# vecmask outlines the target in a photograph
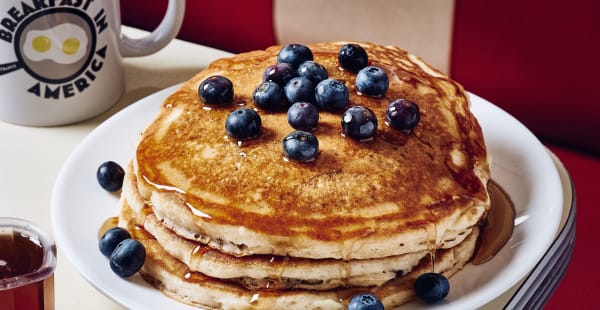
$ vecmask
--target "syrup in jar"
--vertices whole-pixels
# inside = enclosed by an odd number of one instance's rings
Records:
[[[53,241],[45,233],[34,227],[30,223],[15,219],[5,218],[0,218],[0,309],[7,310],[36,310],[41,309],[54,310],[54,289],[53,272],[56,265],[56,249]],[[43,234],[41,237],[38,233]]]

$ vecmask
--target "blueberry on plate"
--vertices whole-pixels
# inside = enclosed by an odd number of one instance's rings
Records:
[[[416,126],[420,120],[420,113],[418,105],[411,101],[404,99],[397,99],[390,103],[387,108],[386,113],[386,123],[394,128],[401,130],[408,131],[412,130]]]
[[[261,119],[258,113],[252,109],[246,108],[240,108],[231,112],[228,116],[226,120],[225,127],[227,134],[232,137],[240,140],[251,139],[257,137],[261,132],[262,128],[262,124]]]
[[[234,91],[232,82],[227,78],[223,76],[218,75],[214,75],[209,77],[201,82],[198,89],[198,93],[201,99],[205,104],[214,105],[223,105],[231,103],[233,100]]]
[[[389,79],[387,75],[384,70],[378,67],[374,66],[367,66],[359,71],[356,77],[356,86],[359,92],[364,95],[375,97],[380,97],[384,95],[388,88],[389,84]]]
[[[369,293],[365,293],[361,294],[356,294],[350,301],[348,305],[348,310],[383,310],[384,306],[377,296]]]
[[[145,246],[137,240],[133,239],[125,239],[119,243],[110,256],[109,263],[112,270],[120,277],[128,277],[138,272],[145,262],[146,254]]]
[[[444,275],[437,273],[431,272],[422,274],[416,279],[414,287],[416,295],[425,302],[430,303],[434,303],[443,299],[448,295],[450,288],[449,281]]]
[[[299,76],[307,77],[309,79],[315,84],[319,83],[319,82],[328,78],[328,73],[325,67],[320,64],[313,61],[306,61],[299,65],[297,72]]]
[[[286,85],[284,89],[284,93],[287,100],[290,104],[298,102],[307,102],[314,103],[315,95],[315,87],[311,80],[305,77],[295,77],[289,81]]]
[[[278,63],[287,63],[291,65],[295,68],[298,68],[300,64],[306,61],[313,60],[313,55],[311,50],[307,46],[300,44],[288,44],[281,49],[278,54]]]
[[[263,74],[263,81],[272,81],[283,87],[287,84],[287,82],[293,78],[298,76],[295,68],[289,64],[285,63],[278,63],[273,65],[269,65],[265,70]]]
[[[316,136],[309,132],[303,131],[294,131],[286,136],[282,141],[284,154],[286,158],[293,161],[304,162],[313,161],[316,157],[318,152],[318,148],[319,144]]]
[[[378,126],[378,122],[376,116],[369,108],[362,106],[354,106],[349,108],[343,113],[341,122],[343,134],[355,140],[364,141],[372,138],[375,134]]]
[[[284,95],[283,88],[273,81],[265,81],[256,88],[253,93],[253,99],[256,106],[262,109],[270,111],[276,111],[284,109],[287,105]]]
[[[119,227],[113,227],[105,232],[102,236],[99,241],[99,249],[102,254],[108,258],[120,242],[126,239],[130,239],[131,237],[130,233],[126,229]]]
[[[352,72],[357,72],[362,69],[368,65],[368,56],[366,52],[360,45],[356,44],[346,44],[338,51],[338,60],[342,68],[343,68]]]
[[[316,86],[315,91],[315,100],[319,108],[325,110],[334,111],[338,111],[342,109],[347,105],[349,98],[349,93],[344,83],[340,81],[333,79],[327,79],[322,81]]]
[[[96,173],[96,177],[98,182],[103,189],[110,192],[114,192],[120,190],[122,186],[125,174],[124,169],[120,165],[112,161],[108,161],[101,164],[98,168]]]
[[[319,112],[316,106],[310,103],[306,102],[296,102],[289,108],[287,114],[288,122],[292,128],[305,131],[310,131],[317,127],[319,118]]]

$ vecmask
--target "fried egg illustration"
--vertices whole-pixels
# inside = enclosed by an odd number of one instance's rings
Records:
[[[51,28],[43,30],[31,30],[27,32],[23,49],[24,56],[33,61],[39,61],[48,59],[60,64],[71,64],[78,61],[87,54],[86,51],[88,43],[88,38],[85,31],[79,26],[71,23],[64,23]]]

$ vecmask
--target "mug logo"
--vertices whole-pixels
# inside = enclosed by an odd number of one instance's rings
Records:
[[[21,8],[13,7],[7,11],[7,16],[0,20],[0,39],[13,45],[16,61],[0,64],[0,76],[22,69],[28,73],[35,81],[32,85],[25,85],[27,91],[39,97],[49,99],[62,99],[71,97],[86,90],[93,83],[102,67],[107,51],[107,45],[97,47],[97,38],[108,26],[104,9],[95,14],[93,19],[86,13],[92,0],[61,1],[57,3],[53,0],[46,1],[34,1],[31,5],[21,2]]]
[[[84,30],[78,25],[70,23],[64,23],[46,30],[31,30],[26,33],[26,37],[24,41],[23,50],[23,57],[28,61],[41,61],[47,59],[59,64],[71,64],[81,59],[87,52],[88,37]]]

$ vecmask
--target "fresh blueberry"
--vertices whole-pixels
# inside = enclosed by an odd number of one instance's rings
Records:
[[[357,72],[362,69],[368,65],[368,56],[366,52],[360,45],[356,44],[346,44],[339,50],[338,55],[338,60],[342,68],[343,68],[352,72]]]
[[[301,162],[313,161],[316,157],[318,152],[318,141],[316,137],[312,133],[303,131],[294,131],[286,136],[282,141],[285,157],[291,160]]]
[[[328,78],[328,73],[325,67],[320,64],[313,61],[306,61],[299,65],[297,72],[299,76],[307,77],[315,84],[319,83],[319,82]]]
[[[283,88],[273,81],[265,81],[258,86],[253,93],[253,98],[256,106],[265,110],[274,111],[282,110],[287,106],[284,95]]]
[[[283,47],[278,54],[278,63],[288,63],[294,67],[294,68],[298,68],[300,64],[306,61],[313,60],[313,55],[311,50],[307,46],[300,44],[288,44]]]
[[[430,272],[422,274],[416,279],[414,288],[416,295],[424,301],[428,303],[434,303],[443,299],[448,295],[450,288],[449,281],[444,275],[437,273]]]
[[[389,79],[387,75],[384,70],[378,67],[372,66],[367,66],[359,71],[356,77],[356,85],[359,92],[364,95],[375,97],[380,97],[384,95],[388,88],[389,84]]]
[[[108,258],[120,242],[126,239],[130,239],[131,237],[130,233],[126,229],[119,227],[113,227],[105,232],[102,236],[99,241],[99,249],[102,254]]]
[[[297,76],[297,72],[295,68],[289,64],[285,63],[280,63],[271,65],[266,68],[263,74],[263,81],[272,81],[283,87],[287,84],[288,81]]]
[[[200,83],[198,90],[198,93],[202,101],[207,104],[214,105],[224,105],[232,102],[234,93],[233,89],[233,85],[231,81],[227,78],[219,75],[215,75],[209,77]]]
[[[225,124],[226,132],[232,137],[241,140],[247,139],[251,139],[257,137],[261,133],[262,127],[261,119],[258,113],[252,109],[246,108],[240,108],[231,112],[228,116]]]
[[[315,87],[313,83],[308,78],[304,77],[295,77],[289,81],[286,85],[284,89],[285,96],[289,103],[292,104],[298,102],[307,102],[314,103],[315,95]]]
[[[310,131],[317,127],[319,116],[319,112],[316,106],[310,103],[306,102],[295,102],[288,110],[287,115],[288,119],[288,123],[295,129],[306,131]]]
[[[409,131],[413,129],[418,123],[420,119],[420,113],[418,105],[411,101],[404,99],[397,99],[389,104],[386,111],[386,123],[395,128],[400,130]]]
[[[348,310],[383,310],[384,306],[377,296],[367,293],[358,294],[353,297],[350,301],[348,305]]]
[[[125,239],[118,244],[110,256],[109,263],[112,270],[120,277],[128,277],[138,272],[143,265],[146,257],[146,250],[142,243],[134,239]]]
[[[362,106],[354,106],[349,108],[343,113],[341,122],[343,134],[353,139],[361,141],[367,140],[371,138],[375,135],[377,129],[378,123],[377,119],[373,112],[369,108]]]
[[[315,91],[315,100],[319,108],[322,109],[332,111],[337,111],[343,109],[347,105],[349,98],[349,94],[347,89],[344,83],[340,81],[333,79],[327,79],[322,81],[316,86]]]
[[[120,190],[122,186],[125,174],[124,169],[118,164],[112,161],[108,161],[101,164],[97,170],[96,174],[97,180],[101,187],[107,191],[114,192]]]

